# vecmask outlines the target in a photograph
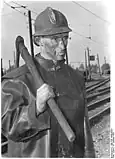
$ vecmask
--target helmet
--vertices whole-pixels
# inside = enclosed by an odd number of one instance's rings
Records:
[[[34,36],[38,36],[53,35],[55,34],[68,32],[73,31],[68,27],[68,23],[66,17],[60,12],[51,8],[52,7],[47,7],[44,11],[39,14],[36,19],[34,24],[35,32]]]

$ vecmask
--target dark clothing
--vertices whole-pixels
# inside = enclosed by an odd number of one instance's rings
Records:
[[[40,146],[40,142],[43,142],[43,136],[47,133],[46,129],[51,129],[51,157],[70,157],[83,158],[84,154],[85,141],[84,132],[84,121],[85,111],[84,88],[84,79],[81,74],[67,65],[62,61],[56,65],[50,60],[46,60],[39,55],[37,55],[35,59],[36,66],[38,69],[44,81],[44,82],[48,84],[54,88],[54,92],[56,95],[55,100],[61,110],[74,131],[76,136],[76,140],[72,143],[69,142],[63,131],[60,127],[57,121],[48,107],[43,113],[37,114],[35,101],[36,97],[36,91],[37,89],[34,84],[34,80],[30,73],[28,69],[25,65],[11,72],[3,77],[2,92],[2,132],[9,140],[12,145],[15,145],[15,151],[13,147],[14,153],[9,157],[43,157],[38,153],[37,155],[33,155],[34,150],[41,151],[39,150]]]

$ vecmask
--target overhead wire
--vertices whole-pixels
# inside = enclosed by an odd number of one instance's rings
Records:
[[[32,10],[28,8],[27,7],[27,6],[20,4],[14,1],[12,1],[13,3],[18,5],[23,8],[27,10],[31,10],[31,12],[32,12],[37,15],[38,13]]]
[[[108,46],[103,44],[96,41],[90,37],[87,37],[73,30],[72,32],[82,37],[90,40],[96,43],[105,47],[109,47]]]
[[[96,17],[110,25],[111,23],[108,21],[99,16],[88,9],[84,7],[80,4],[78,2],[72,1],[72,2],[82,8],[90,13]]]
[[[96,43],[103,46],[104,47],[109,47],[109,46],[102,43],[98,42],[95,40],[91,38],[90,40],[91,40]]]
[[[110,22],[102,18],[91,11],[84,7],[80,4],[78,2],[72,1],[74,3],[80,7],[87,11],[96,17],[105,22],[108,24],[110,24]],[[80,36],[90,40],[100,45],[104,45],[102,46],[107,47],[109,46],[103,44],[96,41],[90,37],[86,37],[83,35],[75,31],[73,31],[74,33]]]
[[[21,10],[16,9],[17,7],[10,5],[4,1],[4,3],[12,9],[13,9],[27,17],[29,16],[24,12],[19,11]],[[35,19],[31,18],[31,20],[35,21]],[[21,6],[20,7],[21,9]],[[18,6],[18,8],[19,8],[19,7]]]
[[[16,7],[15,7],[11,5],[10,5],[4,1],[4,3],[12,9],[13,9],[17,11],[25,16],[26,16],[26,15],[25,11],[24,13],[16,9]]]

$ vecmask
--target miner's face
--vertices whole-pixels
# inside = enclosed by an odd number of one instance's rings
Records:
[[[65,56],[67,50],[68,38],[68,33],[61,33],[63,34],[58,34],[50,36],[45,36],[40,38],[40,45],[47,55],[48,58],[56,61],[61,60],[63,60]]]

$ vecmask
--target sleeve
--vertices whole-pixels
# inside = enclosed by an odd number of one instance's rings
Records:
[[[30,137],[34,134],[38,133],[38,129],[35,125],[33,121],[37,121],[36,109],[35,104],[33,109],[33,107],[31,107],[31,115],[29,113],[30,104],[32,99],[30,92],[26,84],[23,82],[19,80],[13,80],[15,79],[11,80],[3,81],[2,85],[1,98],[1,104],[2,110],[1,108],[2,118],[2,131],[3,135],[12,140],[16,142],[20,142],[25,140],[29,137]],[[40,128],[40,126],[44,129],[42,122],[41,123],[39,122],[41,124],[35,124],[38,125]],[[30,116],[33,115],[32,119]]]
[[[85,142],[85,156],[83,157],[88,158],[95,158],[95,152],[94,147],[93,140],[92,136],[91,131],[89,120],[88,113],[87,105],[86,96],[85,89],[84,91],[84,95],[85,109],[84,124],[84,128]],[[85,88],[85,83],[84,86]]]

